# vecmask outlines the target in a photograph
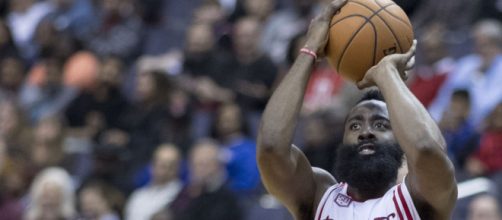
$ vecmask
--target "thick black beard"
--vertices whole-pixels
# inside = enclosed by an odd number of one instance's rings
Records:
[[[367,197],[374,197],[388,189],[390,185],[396,182],[398,170],[402,164],[404,154],[400,147],[397,143],[374,143],[375,153],[370,155],[363,155],[359,154],[358,148],[361,144],[355,145],[340,145],[337,150],[337,154],[335,164],[335,170],[334,174],[338,181],[348,183],[348,185],[355,188],[358,192]]]

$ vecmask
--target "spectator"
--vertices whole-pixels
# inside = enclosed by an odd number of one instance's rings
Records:
[[[20,99],[20,103],[32,122],[38,122],[41,118],[54,116],[63,113],[68,104],[74,99],[78,92],[74,88],[68,87],[63,84],[63,72],[62,74],[63,65],[60,60],[52,58],[53,59],[46,59],[35,66],[30,72],[21,89],[19,99]]]
[[[261,40],[260,46],[277,65],[285,62],[288,45],[292,38],[297,35],[303,33],[303,31],[307,29],[310,21],[311,21],[313,12],[317,10],[315,6],[315,1],[311,0],[292,0],[292,7],[286,8],[274,14],[263,28],[263,36]]]
[[[99,181],[95,181],[87,184],[82,188],[79,194],[79,200],[81,215],[84,219],[95,220],[120,220],[119,211],[116,203],[117,197],[119,200],[123,200],[121,193],[116,189],[104,183]]]
[[[33,134],[33,138],[28,147],[27,152],[30,163],[28,172],[31,177],[35,176],[38,173],[48,167],[56,166],[65,168],[69,171],[73,171],[70,158],[65,155],[64,148],[65,128],[59,117],[52,117],[44,118],[35,125]]]
[[[176,220],[194,220],[192,219],[204,220],[243,219],[242,211],[234,194],[227,190],[224,166],[220,160],[220,149],[216,144],[210,141],[201,141],[194,146],[191,151],[189,156],[190,182],[180,193],[170,206]]]
[[[181,156],[180,152],[177,148],[177,146],[167,144],[165,145],[161,145],[155,152],[152,164],[152,179],[149,185],[136,190],[130,197],[125,210],[125,220],[149,220],[157,213],[167,206],[176,198],[182,187],[182,182],[180,181],[178,172],[180,168]]]
[[[217,113],[217,117],[215,122],[216,132],[218,139],[222,145],[224,154],[228,176],[228,185],[230,189],[240,194],[251,193],[256,190],[260,182],[259,173],[256,162],[256,143],[245,133],[245,123],[242,110],[238,105],[230,103],[222,105]]]
[[[25,66],[20,58],[11,56],[0,60],[0,96],[16,99],[18,95],[20,89],[25,76]]]
[[[444,36],[446,31],[444,25],[438,23],[434,23],[429,25],[421,37],[421,43],[420,45],[422,54],[423,64],[420,64],[413,73],[408,81],[409,88],[421,103],[427,108],[430,104],[436,98],[437,94],[447,77],[452,71],[455,66],[453,58],[449,56]]]
[[[25,219],[29,220],[50,219],[71,219],[75,217],[75,201],[74,189],[70,177],[67,172],[60,168],[52,167],[51,168],[47,168],[41,171],[34,180],[30,189],[28,206],[25,212]]]
[[[46,1],[24,0],[18,0],[14,1],[10,1],[10,12],[7,18],[8,24],[12,31],[13,38],[16,45],[19,50],[20,54],[25,60],[32,61],[36,55],[36,46],[33,42],[34,35],[37,27],[40,21],[53,10],[52,5]]]
[[[244,0],[244,9],[246,13],[246,15],[254,18],[260,21],[260,23],[265,24],[272,15],[276,7],[277,1],[275,0]]]
[[[98,135],[102,134],[109,129],[120,128],[121,124],[121,119],[129,108],[129,104],[124,96],[120,91],[123,79],[124,65],[122,61],[113,57],[109,57],[102,60],[100,67],[95,88],[91,90],[84,90],[71,102],[66,110],[65,114],[70,126],[75,129],[79,128],[90,132],[88,138],[99,139]]]
[[[7,155],[7,150],[4,143],[0,143],[0,163],[0,219],[11,220],[18,220],[22,219],[23,213],[23,199],[28,183],[25,174],[25,167],[23,164],[24,161],[18,158],[20,156]]]
[[[467,220],[502,220],[502,213],[500,207],[500,203],[496,199],[496,198],[490,195],[486,194],[484,195],[480,195],[475,197],[471,202],[469,206],[469,210]]]
[[[439,122],[439,126],[445,138],[447,145],[447,150],[448,154],[452,160],[459,168],[463,167],[467,156],[471,153],[478,144],[479,139],[479,135],[472,123],[467,120],[470,112],[471,100],[469,93],[465,90],[455,90],[452,95],[449,106],[443,114],[441,121]]]
[[[209,136],[212,116],[214,114],[219,103],[231,100],[234,98],[233,92],[222,85],[228,85],[229,78],[225,74],[228,69],[228,65],[229,55],[225,53],[215,46],[215,35],[209,25],[205,24],[200,24],[194,23],[187,31],[185,51],[185,57],[183,65],[183,71],[187,79],[185,85],[189,91],[194,95],[194,111],[192,121],[192,138],[197,139]]]
[[[134,12],[134,8],[131,1],[109,0],[100,0],[97,4],[97,15],[95,15],[95,21],[91,24],[92,28],[89,35],[84,36],[83,40],[87,48],[102,57],[111,56],[115,56],[126,60],[134,58],[137,54],[141,38],[140,32],[142,28],[140,20]]]
[[[89,31],[89,24],[93,19],[93,9],[91,0],[50,0],[54,8],[54,10],[47,17],[58,31],[70,34],[71,38],[77,38],[81,36],[87,35]]]
[[[278,69],[268,56],[264,54],[259,46],[259,41],[261,34],[260,23],[254,18],[246,17],[236,22],[233,38],[234,42],[234,54],[230,68],[227,70],[231,75],[226,76],[231,79],[228,85],[223,85],[233,90],[237,95],[236,100],[240,107],[245,111],[246,121],[249,125],[249,129],[252,137],[256,137],[259,121],[261,114],[270,95],[278,73]]]
[[[12,37],[12,34],[9,27],[8,27],[6,22],[4,19],[0,19],[0,60],[1,60],[7,57],[16,57],[19,55],[16,47]]]
[[[448,105],[452,92],[457,89],[467,89],[472,98],[471,109],[469,120],[475,126],[479,126],[482,121],[494,108],[498,103],[499,99],[502,95],[502,87],[498,86],[502,84],[502,74],[498,73],[502,71],[502,25],[499,21],[491,20],[485,20],[476,24],[473,30],[475,40],[476,52],[463,58],[458,61],[456,69],[449,75],[444,85],[440,90],[437,97],[430,107],[429,110],[434,119],[439,121],[442,113]]]
[[[29,142],[30,142],[31,134],[29,125],[26,120],[22,111],[16,104],[14,101],[7,100],[0,102],[0,139],[4,141],[6,145],[8,152],[24,153]]]
[[[487,125],[485,129],[482,133],[480,139],[479,145],[476,152],[468,158],[466,166],[467,172],[473,176],[484,175],[493,175],[502,172],[502,150],[502,102],[500,102],[486,120]]]

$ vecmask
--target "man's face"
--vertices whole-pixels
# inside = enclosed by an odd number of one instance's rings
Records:
[[[361,102],[352,109],[347,118],[343,140],[343,144],[354,145],[360,145],[361,149],[358,149],[360,154],[371,154],[375,152],[374,145],[376,143],[391,142],[395,142],[394,136],[390,124],[388,112],[385,102],[374,100],[370,100]]]
[[[402,163],[403,157],[403,152],[394,138],[390,125],[387,108],[384,102],[373,100],[362,102],[352,109],[347,119],[343,141],[342,145],[338,147],[335,168],[335,175],[339,181],[346,182],[351,186],[357,189],[368,196],[376,196],[376,193],[380,193],[396,181],[398,170]]]

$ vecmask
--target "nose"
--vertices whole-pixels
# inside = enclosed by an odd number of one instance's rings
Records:
[[[376,141],[376,137],[374,133],[368,128],[366,128],[361,131],[358,136],[358,141],[361,142],[372,142]]]

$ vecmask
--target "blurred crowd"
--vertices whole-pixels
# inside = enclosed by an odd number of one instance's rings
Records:
[[[70,220],[74,219],[105,220],[182,220],[291,219],[284,208],[263,189],[255,160],[255,140],[262,112],[274,88],[291,65],[304,42],[309,23],[328,0],[0,0],[0,220]],[[489,185],[476,194],[460,198],[454,220],[502,220],[502,214],[502,6],[502,0],[395,0],[409,15],[419,42],[418,63],[408,82],[410,88],[437,121],[448,143],[448,154],[456,166],[458,182],[484,177]],[[341,143],[345,116],[360,93],[354,85],[341,79],[327,63],[321,62],[314,70],[308,85],[295,142],[305,153],[312,165],[332,171],[337,146]]]

